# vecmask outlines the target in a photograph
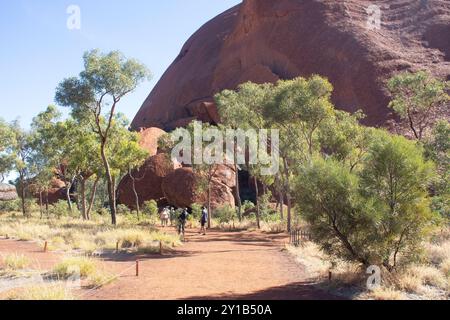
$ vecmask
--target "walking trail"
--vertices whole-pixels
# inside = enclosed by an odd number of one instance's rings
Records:
[[[79,298],[84,299],[130,300],[209,299],[261,299],[274,300],[333,299],[336,298],[316,288],[306,281],[308,275],[283,249],[287,239],[285,235],[270,235],[257,232],[234,232],[212,231],[205,236],[200,235],[189,229],[186,235],[187,242],[175,251],[157,255],[136,256],[128,254],[110,255],[103,257],[99,263],[105,270],[120,275],[116,281],[100,289],[87,291],[83,290]],[[33,244],[7,240],[0,240],[0,254],[15,252],[31,256],[39,267],[50,267],[57,259],[53,253],[44,254]],[[139,278],[135,274],[135,259],[139,259]]]

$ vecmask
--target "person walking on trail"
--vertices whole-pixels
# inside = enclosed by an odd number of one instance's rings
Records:
[[[188,210],[186,207],[181,213],[178,218],[179,225],[178,228],[178,232],[180,235],[182,234],[184,238],[185,233],[185,229],[186,223],[188,216]]]
[[[170,212],[168,207],[165,207],[162,211],[160,215],[161,225],[163,227],[167,227],[168,225],[169,220],[170,216]]]
[[[208,211],[206,207],[202,207],[202,213],[200,221],[201,226],[200,233],[201,234],[206,235],[206,224],[208,220]]]
[[[169,213],[170,225],[173,226],[174,219],[175,221],[176,219],[176,211],[174,207],[170,207],[169,209]]]

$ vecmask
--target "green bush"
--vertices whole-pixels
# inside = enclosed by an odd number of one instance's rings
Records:
[[[252,202],[247,200],[242,203],[242,211],[244,212],[255,207],[255,204]]]
[[[193,204],[192,207],[192,215],[191,213],[192,219],[199,220],[201,218],[202,214],[202,209],[203,205],[199,204]]]
[[[302,169],[295,186],[295,198],[302,215],[311,226],[311,231],[314,239],[328,253],[350,261],[354,261],[367,265],[383,265],[389,270],[393,270],[398,264],[400,255],[404,263],[410,262],[420,251],[420,245],[430,228],[436,220],[429,207],[428,187],[432,177],[432,165],[424,160],[422,149],[414,143],[402,137],[381,133],[372,145],[360,169],[352,171],[342,163],[335,160],[316,159]]]
[[[152,200],[144,202],[143,207],[142,209],[145,214],[151,216],[155,216],[157,215],[159,210],[158,207],[157,203],[155,200]]]
[[[0,212],[17,212],[22,210],[21,207],[21,200],[19,199],[15,199],[17,200],[5,201],[0,201]]]
[[[54,216],[60,218],[60,217],[73,216],[79,216],[80,214],[79,210],[78,210],[74,204],[72,207],[72,212],[69,210],[67,201],[63,200],[59,200],[59,201],[51,205],[49,205],[49,215]]]
[[[226,205],[216,209],[214,213],[214,218],[218,219],[219,223],[227,223],[234,220],[236,217],[236,209],[229,206],[230,205]]]
[[[130,214],[130,210],[127,206],[123,204],[119,204],[116,209],[118,214],[120,214],[125,215]]]

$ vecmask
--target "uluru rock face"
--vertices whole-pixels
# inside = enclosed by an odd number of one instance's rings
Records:
[[[191,205],[195,203],[205,205],[207,202],[207,192],[199,193],[196,187],[197,180],[198,178],[192,168],[184,167],[185,168],[180,168],[167,175],[162,182],[162,189],[165,197],[170,204],[179,207],[191,207]],[[235,207],[235,200],[232,189],[235,185],[235,172],[226,166],[218,166],[211,183],[211,206],[215,209],[227,205],[231,207]]]
[[[162,153],[150,157],[140,169],[132,171],[132,175],[135,179],[135,188],[138,195],[139,205],[141,206],[145,201],[152,200],[160,201],[164,198],[164,194],[162,190],[162,183],[164,178],[179,167],[173,163],[168,155]],[[118,203],[124,204],[131,208],[136,209],[136,200],[133,188],[133,182],[130,176],[126,175],[120,182],[117,195]]]
[[[168,130],[185,125],[195,118],[214,123],[219,121],[212,97],[224,89],[234,89],[241,83],[248,81],[261,83],[317,74],[328,77],[335,87],[333,100],[338,108],[349,111],[364,110],[367,115],[366,125],[383,125],[391,117],[387,106],[389,97],[384,88],[386,80],[397,71],[425,69],[442,78],[450,79],[450,0],[349,0],[345,1],[323,0],[246,0],[242,3],[221,14],[206,24],[189,39],[182,49],[180,54],[166,72],[144,103],[132,124],[133,129],[156,127]],[[381,10],[381,29],[372,29],[367,26],[368,17],[367,9],[371,5],[378,5]]]

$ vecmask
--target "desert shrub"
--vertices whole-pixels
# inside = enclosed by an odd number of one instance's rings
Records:
[[[30,263],[30,261],[26,256],[17,254],[16,253],[14,254],[10,254],[5,257],[4,256],[3,262],[5,266],[8,270],[15,270],[13,271],[25,269]]]
[[[123,204],[119,204],[118,206],[117,204],[117,213],[123,215],[125,215],[130,214],[130,210],[127,206]]]
[[[72,207],[72,211],[71,213],[68,207],[67,201],[63,200],[59,200],[59,201],[49,206],[49,214],[53,216],[58,218],[70,216],[79,216],[80,214],[78,210],[75,206]]]
[[[97,208],[96,213],[100,216],[109,216],[110,214],[110,213],[109,209],[105,208],[106,207],[102,207],[98,209]]]
[[[255,204],[253,202],[246,200],[242,203],[242,211],[244,212],[255,207]]]
[[[8,300],[14,300],[49,301],[53,300],[57,301],[68,300],[74,300],[73,296],[66,286],[62,284],[53,284],[49,285],[43,285],[27,287],[21,290],[12,293],[8,295]]]
[[[233,208],[227,205],[220,207],[215,210],[214,215],[215,218],[218,219],[219,223],[227,223],[234,220],[236,217],[236,212],[235,208]]]
[[[191,215],[193,219],[198,220],[201,218],[202,214],[202,209],[203,205],[194,203],[192,206],[192,213]]]
[[[30,198],[26,198],[25,201],[25,208],[28,214],[39,211],[39,206],[35,199]],[[22,206],[21,202],[19,202],[19,211],[22,211]],[[21,201],[20,199],[18,200]]]
[[[152,200],[144,202],[143,207],[142,209],[145,214],[151,216],[155,216],[157,215],[159,210],[158,207],[157,203],[155,200]]]
[[[62,279],[66,279],[72,276],[79,271],[80,277],[85,278],[95,274],[96,270],[96,266],[94,260],[87,257],[79,256],[81,257],[72,257],[65,259],[56,265],[53,270],[58,277]]]
[[[21,204],[20,199],[15,199],[17,200],[5,201],[0,201],[0,212],[16,212],[21,211]]]
[[[260,212],[261,216],[261,220],[267,222],[276,222],[280,219],[277,213],[270,205],[270,201],[272,197],[272,193],[269,191],[263,195],[259,197]]]
[[[351,170],[343,164],[333,159],[316,159],[304,167],[296,181],[295,194],[297,203],[305,220],[311,225],[311,231],[314,239],[328,253],[350,261],[356,261],[365,265],[383,265],[391,271],[398,265],[398,257],[402,257],[404,263],[412,261],[420,249],[421,243],[432,225],[435,217],[430,210],[427,195],[427,189],[432,176],[432,165],[424,160],[422,149],[412,142],[398,136],[391,136],[381,131],[379,136],[374,140],[360,170]]]

